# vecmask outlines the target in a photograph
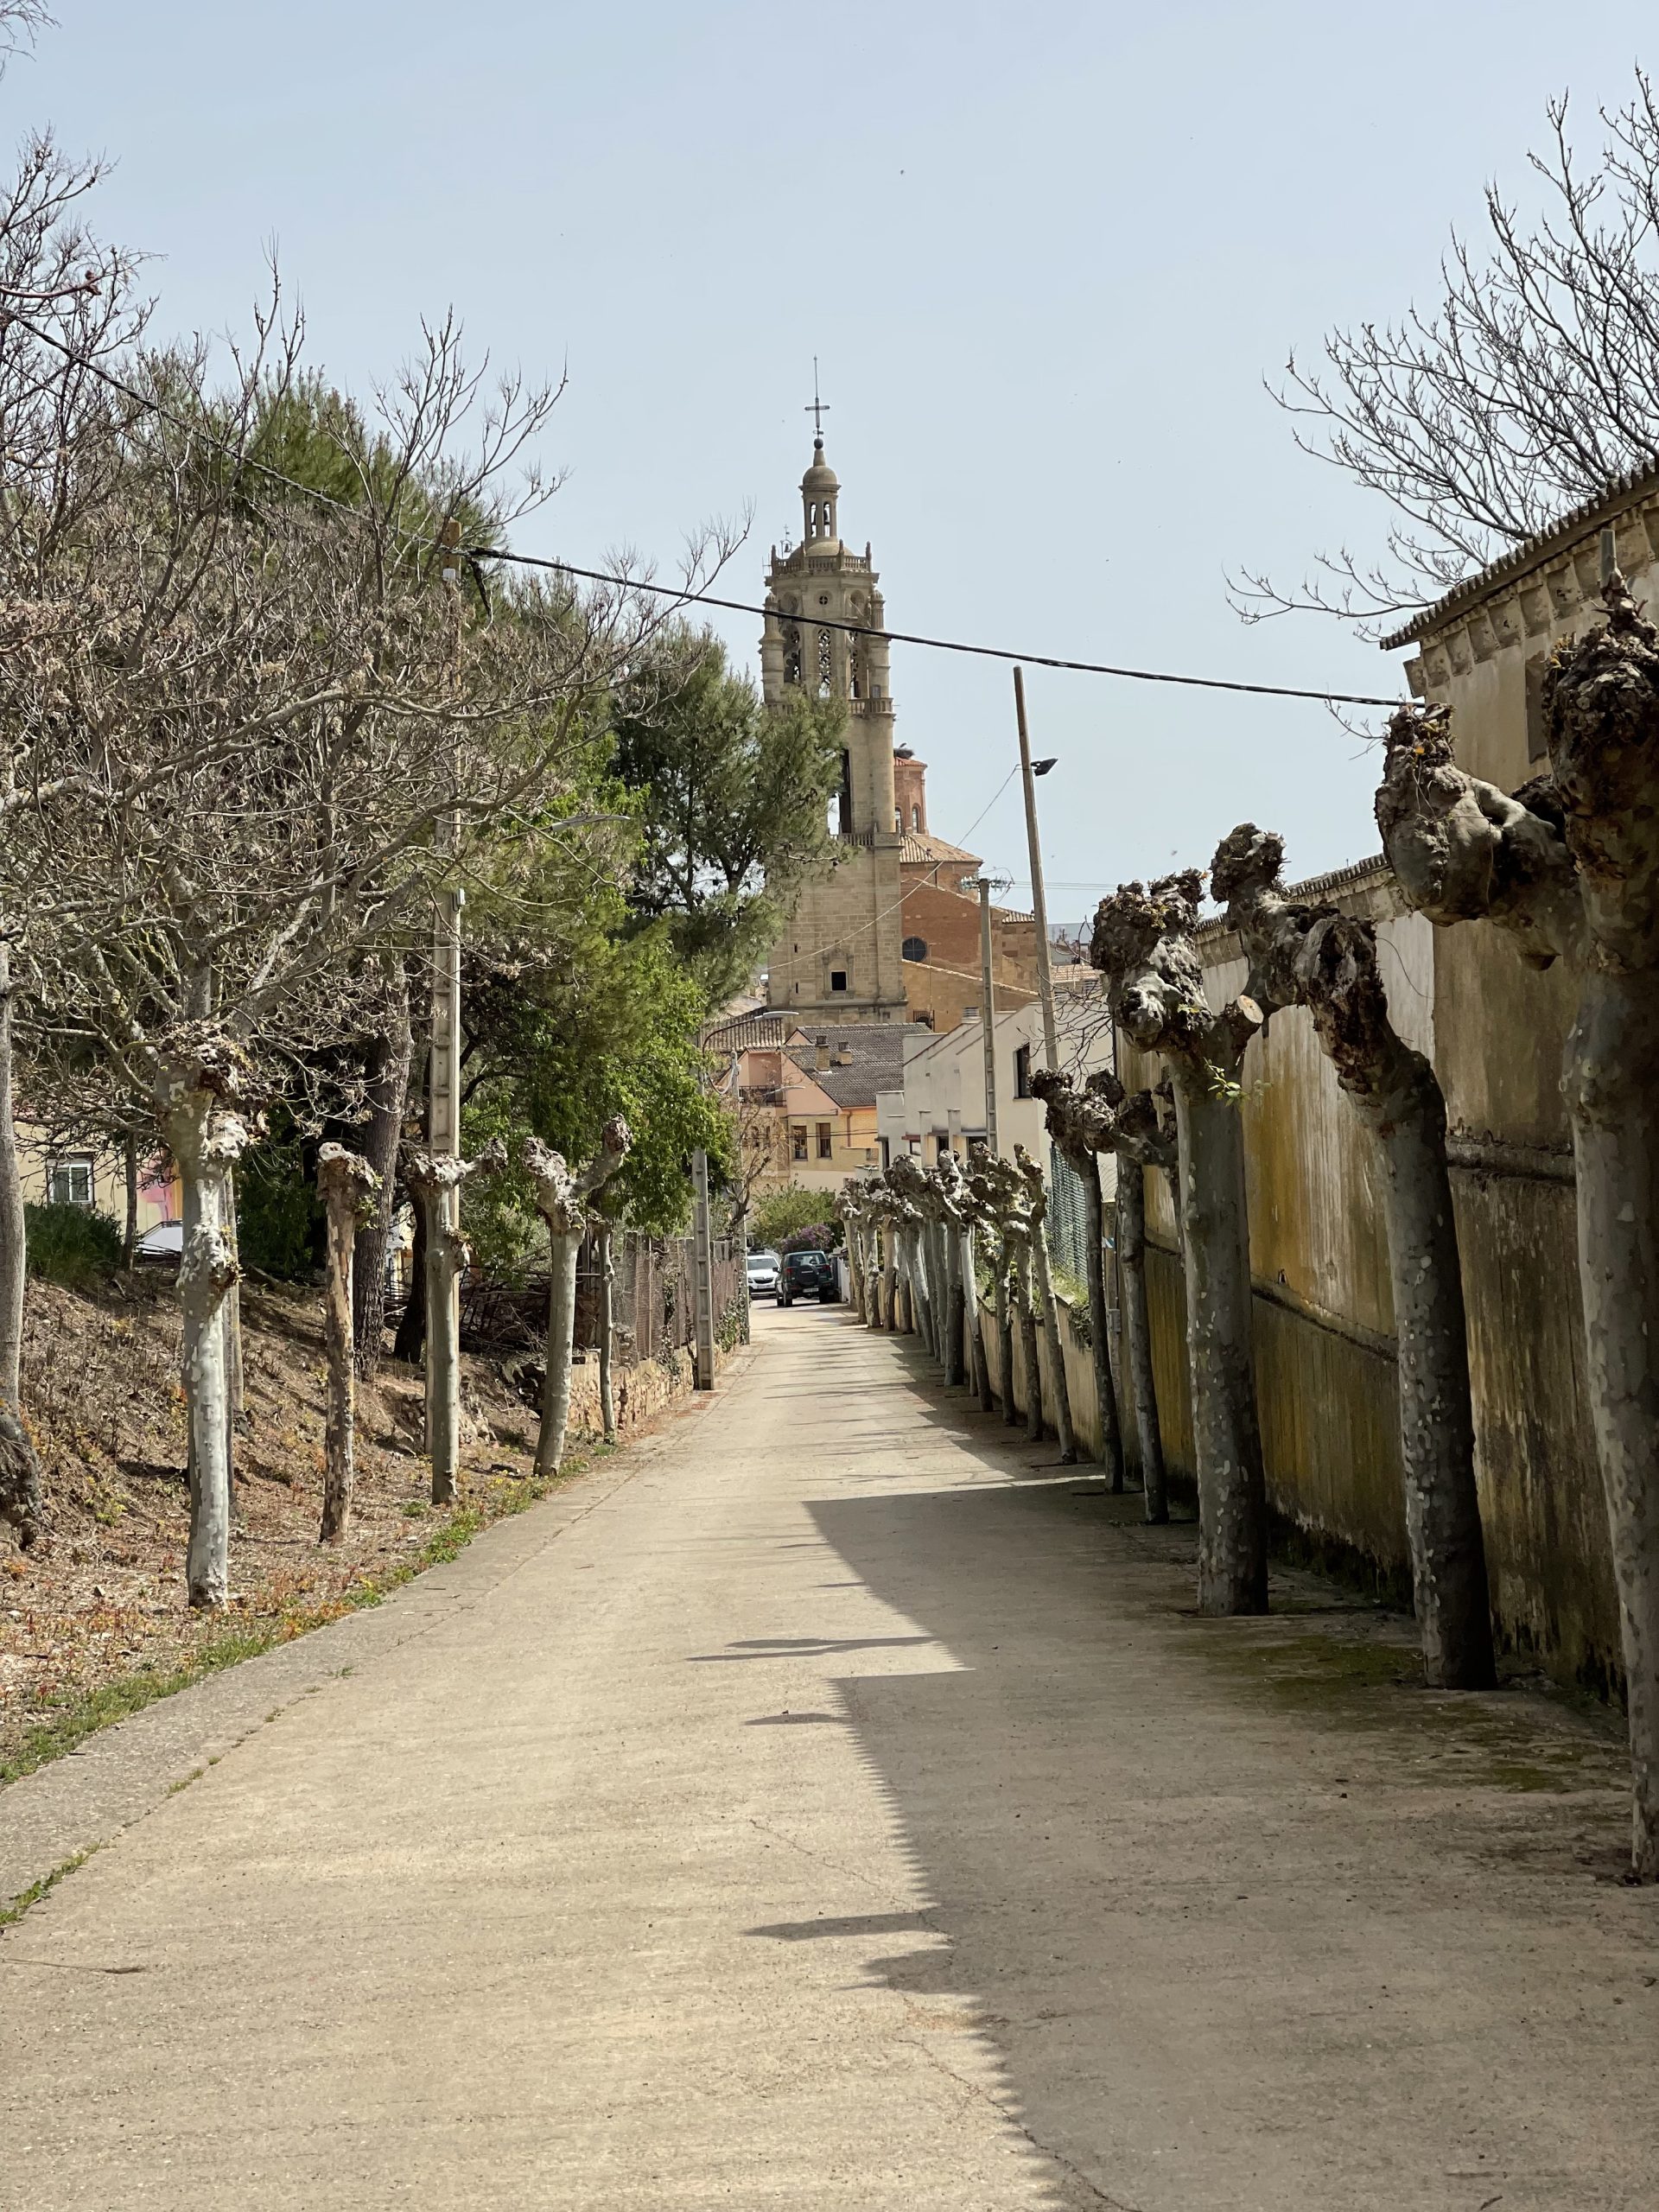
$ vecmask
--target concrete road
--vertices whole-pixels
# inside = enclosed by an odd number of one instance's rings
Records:
[[[1309,1581],[1284,1581],[1274,1623],[1199,1623],[1190,1613],[1192,1530],[1144,1531],[1122,1502],[943,1393],[913,1346],[865,1335],[841,1309],[760,1310],[755,1353],[721,1390],[563,1501],[499,1527],[432,1578],[406,1633],[294,1701],[102,1850],[0,1941],[0,2204],[25,2212],[359,2208],[785,2208],[792,2212],[1033,2212],[1100,2205],[1167,2212],[1646,2212],[1659,2197],[1659,1900],[1616,1884],[1623,1802],[1605,1729],[1520,1694],[1459,1703],[1409,1688],[1408,1631]]]

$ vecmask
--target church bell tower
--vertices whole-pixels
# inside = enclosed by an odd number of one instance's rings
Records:
[[[820,421],[810,463],[801,482],[803,518],[800,544],[771,552],[761,658],[763,696],[779,703],[792,688],[840,702],[844,714],[841,788],[836,817],[837,863],[829,874],[804,887],[769,965],[768,1004],[805,1022],[906,1019],[906,995],[901,968],[901,839],[895,807],[893,707],[887,639],[880,635],[885,612],[868,544],[861,556],[839,538],[839,480],[826,460]]]

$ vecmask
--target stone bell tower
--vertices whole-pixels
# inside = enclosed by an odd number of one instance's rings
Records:
[[[906,997],[900,957],[903,893],[893,766],[893,717],[887,639],[830,626],[836,623],[881,627],[885,613],[868,544],[861,556],[838,536],[839,481],[825,458],[821,428],[802,484],[803,531],[799,545],[770,556],[761,654],[763,696],[776,703],[794,686],[842,703],[846,719],[836,833],[839,848],[833,872],[804,887],[784,936],[772,952],[767,1003],[777,1011],[802,1019],[905,1020]]]

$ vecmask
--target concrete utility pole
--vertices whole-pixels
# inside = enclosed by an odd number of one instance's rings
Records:
[[[980,909],[982,990],[982,1017],[985,1090],[985,1122],[988,1149],[994,1157],[1000,1154],[997,1111],[995,1032],[995,1014],[990,903],[991,880],[981,875],[977,880]]]
[[[461,1155],[461,917],[465,893],[458,885],[438,893],[434,929],[429,1077],[428,1149],[435,1157]],[[428,1252],[425,1351],[427,1448],[432,1468],[432,1502],[441,1504],[455,1501],[459,1458],[460,1277],[457,1269],[435,1264],[438,1254]],[[454,681],[460,689],[461,599],[458,564],[461,529],[458,518],[450,518],[441,533],[442,587],[449,597],[453,633]],[[436,842],[440,856],[452,861],[460,850],[460,813],[452,808],[438,823]],[[458,1182],[445,1191],[437,1202],[447,1236],[459,1236],[461,1198]],[[452,793],[459,774],[458,761],[452,765]]]
[[[696,1389],[713,1390],[715,1381],[715,1330],[712,1270],[712,1247],[707,1153],[699,1147],[691,1154],[694,1191],[694,1245],[696,1355]]]
[[[1033,765],[1030,753],[1022,671],[1017,666],[1013,670],[1037,944],[1037,967],[1044,1030],[1046,1065],[1052,1073],[1060,1071],[1050,963],[1050,949],[1033,776],[1045,773],[1055,764],[1052,759]]]

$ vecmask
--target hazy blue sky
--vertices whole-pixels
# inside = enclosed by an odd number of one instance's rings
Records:
[[[1312,617],[1246,630],[1225,606],[1224,572],[1243,561],[1292,574],[1322,544],[1375,545],[1383,513],[1295,450],[1261,378],[1335,321],[1389,315],[1430,289],[1449,223],[1478,221],[1482,182],[1494,172],[1522,189],[1548,95],[1569,83],[1587,130],[1597,102],[1624,96],[1649,10],[1612,0],[1573,18],[1541,0],[1397,0],[1391,7],[1001,4],[916,0],[786,9],[748,0],[621,6],[290,0],[286,6],[58,0],[63,22],[0,88],[11,132],[50,119],[67,145],[117,159],[98,211],[103,231],[153,252],[162,327],[219,329],[245,315],[270,240],[308,312],[315,359],[358,390],[406,353],[420,317],[456,305],[477,347],[571,380],[543,455],[569,482],[519,543],[588,564],[624,544],[671,564],[688,529],[753,503],[755,530],[731,577],[757,599],[767,544],[798,522],[813,354],[820,356],[846,537],[872,542],[894,626],[1085,658],[1372,692],[1398,688],[1397,663]],[[1297,874],[1373,850],[1370,760],[1322,710],[1034,672],[1029,688],[1039,745],[1063,760],[1042,788],[1052,912],[1073,917],[1120,877],[1207,859],[1217,836],[1245,815],[1284,830]],[[1014,741],[1007,671],[902,647],[893,656],[899,732],[929,762],[932,826],[960,836],[1007,773]],[[1014,786],[990,810],[974,847],[1023,880],[1023,829]],[[721,622],[737,656],[753,664],[757,624]]]

